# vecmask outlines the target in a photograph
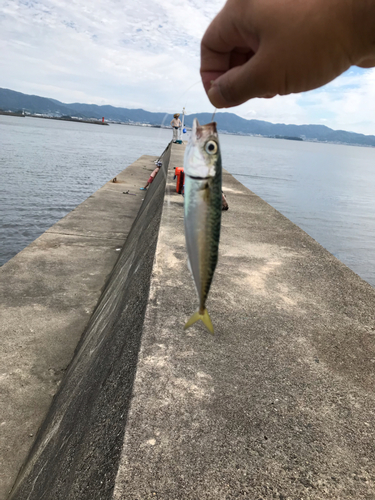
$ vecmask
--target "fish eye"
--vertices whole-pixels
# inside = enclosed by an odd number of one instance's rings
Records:
[[[205,146],[205,151],[209,154],[211,155],[216,153],[218,149],[218,146],[216,142],[212,140],[211,140],[207,142]]]

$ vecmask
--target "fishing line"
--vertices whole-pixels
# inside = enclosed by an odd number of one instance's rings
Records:
[[[183,92],[179,96],[174,102],[173,105],[174,108],[176,104],[176,103],[181,101],[181,100],[185,94],[191,90],[194,86],[202,82],[200,81],[202,80],[198,80],[189,87]],[[169,114],[170,113],[166,113],[161,123],[161,127],[163,127],[164,124]],[[185,107],[186,107],[188,99],[188,97],[186,98]]]
[[[213,122],[215,115],[217,111],[217,108],[215,108],[215,109],[212,116],[211,121],[212,122]]]

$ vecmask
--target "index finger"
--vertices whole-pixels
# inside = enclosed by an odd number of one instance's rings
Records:
[[[256,37],[249,34],[243,34],[232,17],[229,10],[224,8],[211,23],[207,29],[202,39],[201,46],[201,66],[200,71],[204,87],[207,93],[211,86],[211,82],[227,72],[231,68],[244,64],[257,50],[258,44]]]
[[[230,53],[236,47],[235,43],[229,41],[232,37],[228,36],[228,32],[231,27],[223,14],[224,8],[214,19],[206,30],[201,42],[201,64],[200,71],[204,87],[207,93],[211,85],[211,82],[226,72],[230,67]]]

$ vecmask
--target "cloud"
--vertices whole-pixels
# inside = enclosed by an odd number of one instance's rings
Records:
[[[0,0],[0,62],[2,69],[0,86],[70,102],[78,101],[127,107],[140,107],[148,110],[172,112],[186,106],[188,112],[213,111],[200,82],[199,69],[200,40],[207,26],[224,4],[224,0],[90,0]],[[344,75],[318,91],[266,100],[256,99],[232,110],[243,117],[285,123],[324,123],[330,127],[375,134],[373,118],[375,109],[375,70],[351,69]]]
[[[40,2],[17,0],[3,2],[0,24],[2,56],[1,61],[6,75],[1,84],[21,91],[38,93],[38,88],[43,88],[44,95],[70,101],[75,96],[87,96],[86,100],[99,100],[115,105],[130,106],[139,105],[149,109],[170,107],[170,97],[175,98],[199,78],[199,45],[202,34],[215,14],[224,4],[220,1],[200,2],[174,0],[128,0],[122,3],[116,0],[100,1],[74,0],[70,2],[55,0],[44,0]],[[58,95],[52,94],[60,87]]]
[[[278,96],[269,100],[255,99],[237,108],[235,112],[245,118],[265,120],[275,123],[300,124],[323,124],[331,128],[352,131],[365,134],[375,135],[375,68],[366,70],[358,68],[351,69],[327,85],[319,89],[301,94],[294,94],[283,97]]]
[[[300,104],[301,96],[292,94],[284,97],[277,96],[272,99],[255,99],[237,108],[237,113],[241,116],[247,119],[255,119],[269,121],[273,123],[300,124],[306,123],[308,119],[308,115],[305,110]]]
[[[351,130],[360,133],[375,135],[375,124],[374,120],[375,112],[375,68],[366,70],[361,70],[353,68],[326,86],[309,93],[304,94],[300,104],[308,111],[308,116],[326,120],[326,124],[332,128],[336,129]]]

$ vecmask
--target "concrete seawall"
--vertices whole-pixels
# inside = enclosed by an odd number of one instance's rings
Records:
[[[200,324],[183,332],[184,321],[198,307],[193,282],[187,269],[183,229],[183,198],[174,191],[173,168],[182,163],[184,146],[174,145],[165,155],[163,168],[169,179],[160,173],[149,189],[115,266],[44,421],[10,498],[14,500],[105,499],[235,499],[262,500],[329,499],[375,499],[375,446],[373,432],[375,421],[375,290],[336,259],[308,235],[225,172],[223,182],[230,208],[223,216],[220,257],[208,303],[216,334],[210,336]]]
[[[0,308],[1,352],[0,500],[6,499],[19,471],[33,444],[29,459],[20,476],[20,498],[24,497],[22,491],[28,486],[26,474],[38,475],[44,489],[43,494],[37,484],[33,485],[35,498],[52,498],[45,482],[52,481],[51,472],[45,461],[35,473],[39,463],[37,459],[43,447],[48,453],[47,441],[53,445],[52,435],[61,440],[64,424],[69,416],[75,420],[71,427],[81,431],[87,423],[82,411],[74,406],[75,416],[68,412],[65,406],[73,403],[76,387],[68,386],[78,358],[82,361],[77,370],[88,369],[82,358],[84,339],[88,339],[90,332],[83,337],[73,362],[72,357],[83,332],[97,321],[99,310],[103,310],[98,301],[117,261],[124,275],[123,256],[129,249],[120,251],[125,241],[132,240],[131,255],[127,265],[140,253],[134,238],[141,235],[132,230],[134,220],[143,218],[151,227],[147,237],[152,238],[157,226],[158,209],[156,190],[162,197],[164,193],[165,176],[159,175],[147,193],[138,191],[155,167],[154,161],[157,157],[143,156],[117,176],[117,183],[109,182],[0,269],[1,304]],[[140,291],[134,292],[134,297],[147,297],[147,279],[143,279]],[[50,432],[49,419],[56,418],[63,421]],[[99,321],[111,323],[105,309]],[[164,169],[168,168],[169,152],[163,157]],[[107,306],[113,307],[117,297],[115,293]],[[152,255],[146,265],[147,270],[152,264]],[[43,426],[34,442],[36,433],[44,421]],[[94,404],[86,401],[88,411]],[[123,194],[127,190],[137,196]],[[58,389],[60,394],[52,399]],[[50,417],[45,418],[50,407]],[[39,473],[46,471],[46,477]]]

